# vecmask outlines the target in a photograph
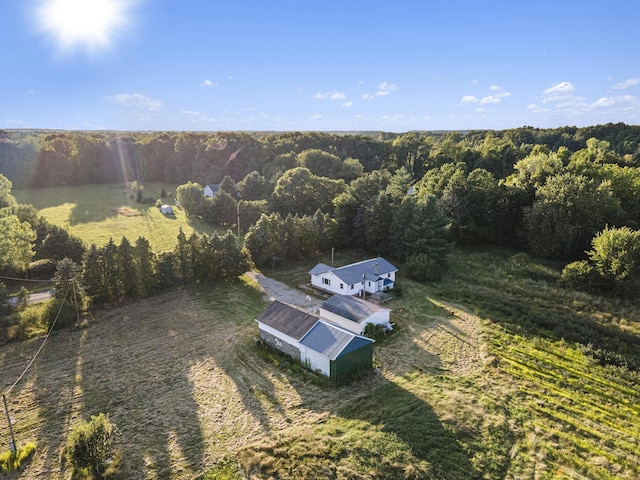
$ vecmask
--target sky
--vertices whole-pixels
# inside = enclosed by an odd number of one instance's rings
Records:
[[[360,1],[218,0],[0,0],[0,129],[33,128],[77,130],[174,131],[380,131],[503,129],[525,126],[548,128],[616,123],[640,124],[640,4],[637,0],[581,1],[539,0],[534,2],[439,0]]]

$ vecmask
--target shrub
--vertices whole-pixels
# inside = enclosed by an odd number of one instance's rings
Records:
[[[15,470],[20,470],[23,462],[31,457],[36,448],[36,443],[30,442],[23,445],[19,445],[16,453],[12,454],[10,451],[6,451],[0,454],[0,472],[5,473]]]
[[[160,195],[161,198],[165,198],[167,197],[167,193],[164,187],[162,187]]]
[[[163,203],[162,199],[157,199],[155,203],[155,207],[160,208],[163,204]]]
[[[434,258],[427,254],[422,253],[410,257],[405,264],[406,273],[408,277],[420,282],[424,282],[438,280],[442,278],[445,268],[443,264],[435,260]]]
[[[104,478],[107,468],[115,453],[114,444],[117,433],[115,425],[110,422],[107,414],[101,413],[97,416],[92,416],[90,421],[82,423],[74,428],[67,439],[66,452],[66,457],[74,472],[81,473],[87,471],[99,478]]]

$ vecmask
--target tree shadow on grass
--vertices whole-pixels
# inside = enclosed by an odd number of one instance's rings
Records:
[[[453,432],[445,426],[429,404],[412,393],[393,382],[384,380],[382,384],[352,404],[336,413],[345,418],[362,420],[381,426],[383,430],[395,434],[409,446],[414,456],[430,464],[430,478],[464,479],[482,478],[481,472],[476,470]]]
[[[147,319],[133,319],[126,316],[126,309],[118,309],[112,312],[102,312],[97,314],[108,319],[81,331],[61,331],[51,337],[46,347],[46,362],[38,363],[35,379],[35,402],[40,408],[38,418],[40,424],[37,439],[44,449],[43,469],[48,472],[59,472],[67,436],[73,427],[99,413],[106,413],[119,430],[123,452],[123,474],[132,478],[150,477],[169,478],[176,467],[199,473],[203,465],[204,447],[198,409],[188,371],[192,356],[182,354],[185,340],[175,331],[166,331],[154,321],[161,312],[151,310]],[[133,328],[135,320],[141,322]]]

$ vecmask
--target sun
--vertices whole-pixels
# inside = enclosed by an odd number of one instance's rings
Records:
[[[100,51],[111,50],[114,37],[126,29],[130,24],[130,9],[134,0],[41,0],[35,10],[37,27],[55,42],[57,50],[61,53],[69,53],[78,50],[84,50],[93,55]]]

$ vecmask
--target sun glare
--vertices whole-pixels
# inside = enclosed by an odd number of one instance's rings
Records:
[[[91,54],[95,54],[102,50],[110,50],[115,35],[123,31],[130,23],[128,12],[133,0],[41,0],[36,10],[37,25],[44,33],[56,43],[56,47],[60,53],[68,53],[78,50],[85,50]]]

